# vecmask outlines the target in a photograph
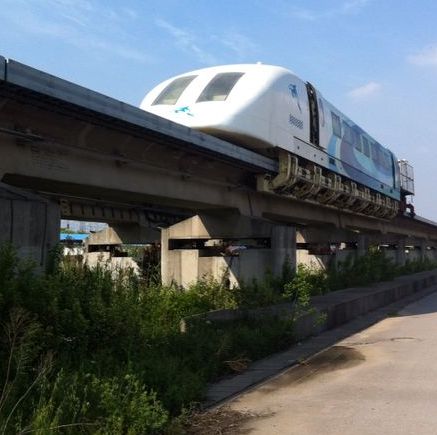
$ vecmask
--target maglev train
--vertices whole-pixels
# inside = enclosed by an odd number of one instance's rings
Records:
[[[401,199],[400,175],[397,157],[331,104],[309,83],[303,81],[290,71],[281,67],[261,64],[243,64],[212,67],[189,72],[169,79],[158,85],[145,96],[140,107],[147,111],[192,128],[197,129],[273,157],[281,148],[298,157],[300,161],[314,163],[321,167],[325,173],[335,173],[395,202]]]

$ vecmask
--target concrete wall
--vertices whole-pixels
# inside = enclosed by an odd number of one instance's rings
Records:
[[[0,183],[0,243],[6,242],[14,245],[18,252],[20,258],[28,258],[34,261],[40,267],[44,266],[46,262],[49,250],[53,248],[59,241],[60,221],[60,214],[58,204],[20,189],[14,188],[3,183]]]
[[[296,339],[300,340],[316,334],[322,331],[336,327],[378,308],[427,289],[431,292],[436,291],[437,277],[437,269],[400,277],[388,282],[376,283],[368,287],[351,288],[333,292],[324,295],[313,297],[311,301],[311,309],[296,318],[295,331]],[[265,317],[275,317],[290,318],[294,312],[294,307],[291,302],[252,309],[223,309],[190,316],[181,320],[181,331],[185,332],[192,327],[199,327],[199,321],[220,322],[227,322],[250,318],[261,320]]]

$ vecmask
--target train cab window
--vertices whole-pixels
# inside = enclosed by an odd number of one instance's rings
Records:
[[[215,101],[225,101],[231,91],[238,81],[245,73],[220,73],[213,78],[202,92],[196,102]]]
[[[341,126],[340,117],[333,112],[331,112],[332,120],[332,126],[333,134],[341,138],[342,136],[342,131]]]
[[[176,104],[177,101],[183,92],[196,76],[192,75],[193,76],[186,76],[178,78],[173,81],[168,85],[163,90],[154,101],[151,105],[160,105],[158,104],[172,105]]]
[[[362,141],[362,145],[363,153],[368,157],[370,157],[370,145],[368,139],[364,136],[361,137]]]

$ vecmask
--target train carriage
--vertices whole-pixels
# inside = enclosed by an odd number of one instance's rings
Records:
[[[244,64],[205,68],[174,77],[158,85],[147,94],[141,104],[141,108],[173,121],[205,132],[264,154],[277,157],[280,161],[280,174],[275,178],[262,180],[257,185],[262,189],[309,199],[366,214],[389,218],[397,214],[399,204],[406,195],[414,193],[406,190],[401,186],[398,161],[393,153],[378,142],[331,104],[309,83],[303,81],[290,71],[281,67],[261,64]]]

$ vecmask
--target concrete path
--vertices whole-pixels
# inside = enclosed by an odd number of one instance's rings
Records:
[[[239,433],[258,434],[309,434],[313,435],[382,434],[437,434],[437,292],[400,310],[395,317],[387,318],[369,328],[338,342],[333,346],[300,363],[282,374],[235,399],[230,405],[233,410],[253,413],[256,417],[252,418],[240,428]]]
[[[385,318],[392,313],[397,312],[407,305],[432,293],[437,291],[437,284],[415,292],[393,303],[386,305],[360,316],[356,314],[354,319],[334,329],[330,329],[310,338],[298,343],[283,351],[254,362],[241,374],[227,377],[209,386],[204,404],[208,408],[221,403],[264,381],[269,378],[278,374],[317,353]],[[329,293],[320,297],[319,304],[328,307],[329,311],[335,314],[336,308],[339,308],[340,316],[349,307],[350,314],[355,314],[356,309],[367,305],[365,302],[369,292],[372,299],[372,288],[364,289],[357,295],[353,295],[357,289],[347,289],[343,291]],[[410,287],[414,287],[414,277],[404,277],[400,281],[409,283]],[[385,298],[379,298],[382,304]]]

